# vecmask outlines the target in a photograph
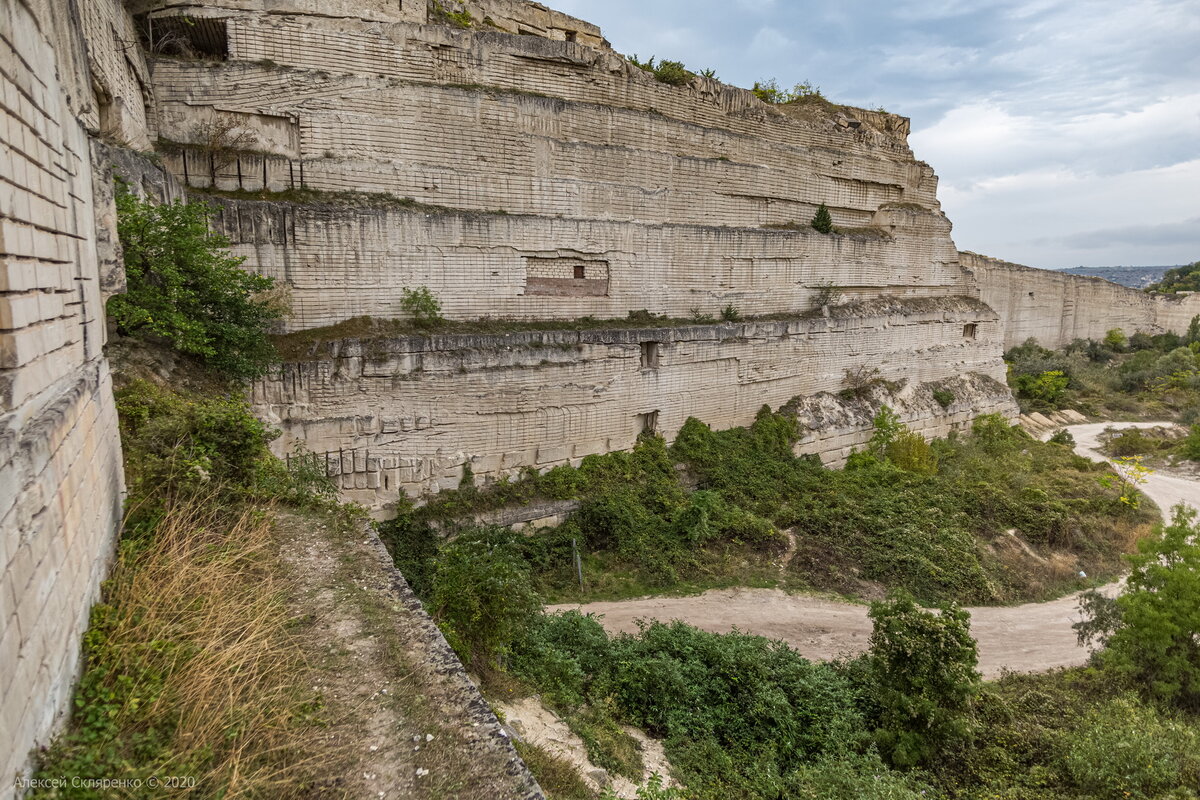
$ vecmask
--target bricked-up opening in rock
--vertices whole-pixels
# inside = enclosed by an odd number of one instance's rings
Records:
[[[964,338],[973,340],[976,339],[977,333],[977,323],[966,323],[963,328],[963,334]]]
[[[641,369],[646,370],[650,370],[657,369],[659,365],[660,347],[660,342],[647,341],[640,344],[641,356]]]
[[[528,256],[526,260],[526,280],[525,295],[568,297],[585,297],[606,296],[609,291],[609,265],[607,261],[582,259],[578,257],[540,257]]]
[[[228,56],[228,38],[225,18],[194,17],[182,15],[158,16],[144,15],[139,21],[142,36],[146,47],[153,54],[185,58],[226,60]]]
[[[639,434],[652,435],[658,433],[658,425],[659,411],[656,410],[638,415],[639,429]]]

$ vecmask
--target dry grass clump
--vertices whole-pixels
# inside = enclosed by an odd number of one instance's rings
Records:
[[[149,780],[175,776],[195,781],[182,793],[207,797],[304,797],[317,765],[328,768],[337,755],[326,751],[313,717],[321,700],[304,687],[312,686],[298,641],[288,632],[290,616],[284,601],[286,580],[269,565],[272,547],[272,515],[269,509],[250,507],[227,509],[213,495],[168,503],[152,532],[125,541],[85,639],[87,666],[76,693],[74,724],[43,760],[44,777],[75,776]]]

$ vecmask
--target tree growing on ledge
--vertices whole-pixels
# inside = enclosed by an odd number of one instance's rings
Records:
[[[813,228],[821,233],[827,234],[833,231],[833,221],[829,210],[825,204],[821,203],[811,223]]]
[[[221,373],[243,380],[260,376],[278,358],[267,333],[272,323],[283,317],[283,305],[272,293],[274,279],[241,270],[242,258],[228,254],[228,240],[208,228],[214,210],[207,204],[177,202],[159,205],[143,201],[119,183],[116,198],[119,237],[123,248],[128,288],[126,294],[113,297],[108,304],[108,313],[122,335],[167,340],[178,351],[196,357]]]

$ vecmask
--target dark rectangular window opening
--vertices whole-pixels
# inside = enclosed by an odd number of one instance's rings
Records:
[[[147,15],[141,19],[141,32],[145,45],[152,55],[172,56],[187,59],[224,60],[228,59],[228,39],[226,18],[190,17],[184,15],[156,16]]]
[[[964,325],[963,330],[963,334],[964,338],[974,340],[977,335],[977,323],[969,323]]]
[[[573,268],[573,275],[574,279],[581,280],[586,278],[586,269],[584,265],[580,264],[576,264]]]
[[[640,434],[645,435],[655,435],[658,431],[658,424],[659,412],[658,410],[638,415]]]
[[[566,31],[566,41],[571,42],[577,42],[577,37],[578,35],[576,31]]]
[[[641,357],[640,361],[642,370],[656,369],[659,367],[660,347],[660,342],[647,341],[640,344]]]

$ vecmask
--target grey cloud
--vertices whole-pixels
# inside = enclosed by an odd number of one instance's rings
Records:
[[[1196,259],[1200,259],[1200,217],[1181,221],[1144,226],[1135,226],[1094,230],[1077,233],[1055,240],[1050,238],[1046,243],[1060,243],[1071,249],[1088,250],[1112,249],[1117,247],[1174,246],[1192,247],[1196,254]]]

